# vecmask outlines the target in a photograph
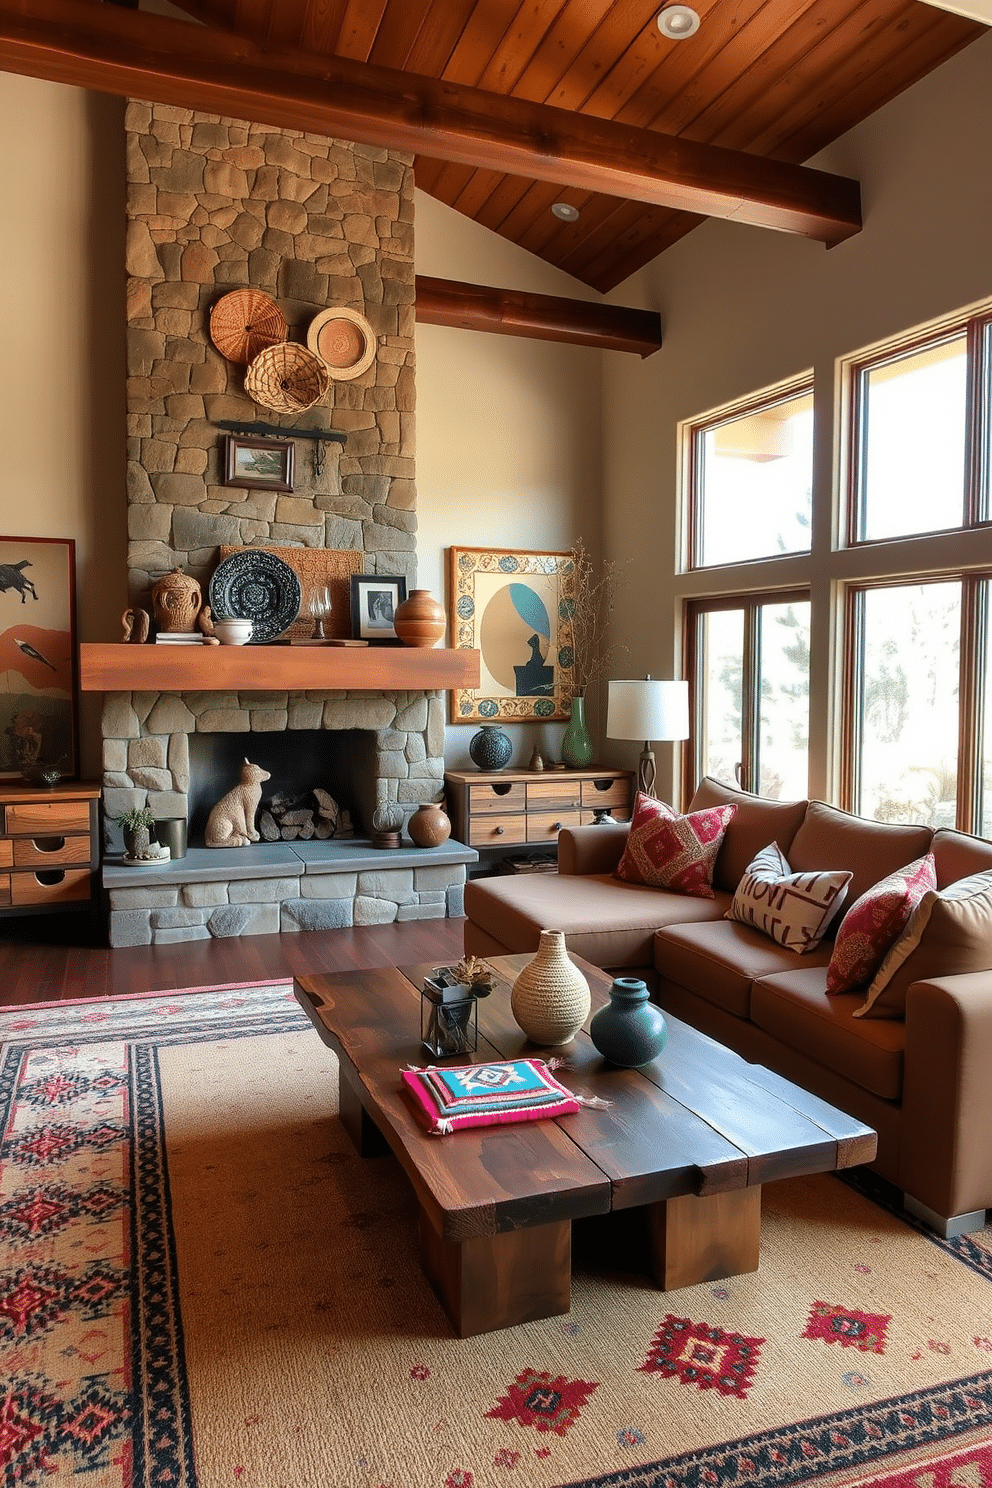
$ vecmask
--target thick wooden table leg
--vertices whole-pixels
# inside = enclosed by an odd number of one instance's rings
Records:
[[[421,1209],[419,1223],[420,1263],[436,1290],[459,1336],[466,1337],[570,1311],[571,1221],[550,1223],[484,1237],[472,1237],[458,1242],[445,1240],[438,1232],[429,1216]]]
[[[339,1067],[339,1117],[359,1155],[369,1158],[385,1155],[390,1150],[387,1142],[363,1106],[358,1091],[343,1069]]]
[[[759,1264],[761,1187],[753,1187],[701,1197],[686,1195],[647,1206],[655,1278],[663,1291],[756,1271]]]

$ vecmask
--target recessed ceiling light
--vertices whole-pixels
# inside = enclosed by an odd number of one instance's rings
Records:
[[[696,32],[700,25],[700,15],[687,5],[675,4],[662,9],[657,18],[657,23],[662,34],[671,39],[679,40],[687,38]]]
[[[573,205],[564,201],[560,201],[553,204],[551,208],[552,214],[560,220],[567,222],[573,222],[577,221],[580,215],[579,209]]]

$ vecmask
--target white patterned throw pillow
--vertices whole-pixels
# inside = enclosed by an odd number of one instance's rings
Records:
[[[786,948],[801,954],[811,951],[817,946],[842,905],[853,874],[848,871],[793,872],[777,844],[772,843],[758,853],[749,865],[736,890],[732,904],[725,917],[753,926]]]

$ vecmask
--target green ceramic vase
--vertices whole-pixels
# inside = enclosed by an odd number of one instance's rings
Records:
[[[585,723],[585,698],[576,694],[571,701],[571,717],[562,739],[561,748],[562,763],[571,768],[584,768],[591,763],[593,756],[593,743]]]

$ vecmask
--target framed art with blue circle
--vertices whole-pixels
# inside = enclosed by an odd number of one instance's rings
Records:
[[[472,548],[449,548],[449,593],[454,648],[478,649],[481,654],[480,686],[476,689],[456,688],[449,693],[452,722],[474,723],[501,720],[567,720],[573,693],[572,616],[575,608],[576,572],[574,553]]]

